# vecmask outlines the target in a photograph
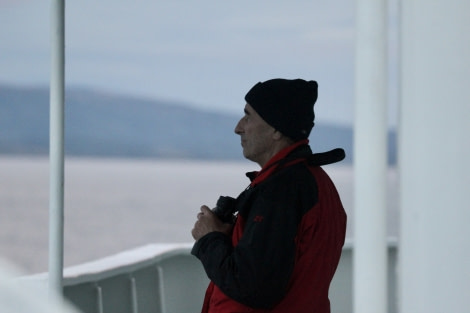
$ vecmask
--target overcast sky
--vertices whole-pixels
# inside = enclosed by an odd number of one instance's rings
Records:
[[[277,77],[313,79],[319,82],[319,99],[315,108],[318,120],[352,124],[354,111],[354,46],[355,0],[308,0],[284,1],[253,0],[223,1],[92,0],[66,1],[66,84],[140,96],[175,100],[206,109],[242,113],[245,93],[257,82]],[[48,86],[50,74],[50,1],[26,0],[0,0],[0,83]]]

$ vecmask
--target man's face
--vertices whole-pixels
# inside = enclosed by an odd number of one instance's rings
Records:
[[[274,128],[265,122],[249,104],[246,104],[244,112],[245,114],[238,123],[235,128],[235,133],[240,135],[243,152],[244,157],[257,163],[262,167],[273,155],[274,133],[276,132]]]

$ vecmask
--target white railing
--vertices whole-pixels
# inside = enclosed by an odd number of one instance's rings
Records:
[[[148,312],[162,313],[199,312],[201,307],[206,287],[209,282],[199,261],[190,254],[191,244],[153,244],[130,250],[92,262],[65,269],[64,274],[64,296],[83,312],[103,313],[107,312],[118,313],[123,312],[127,313]],[[352,241],[347,241],[343,249],[342,257],[330,289],[330,296],[332,312],[341,313],[351,313],[353,309],[352,305],[353,297],[353,282],[352,259],[353,245]],[[396,313],[396,274],[397,244],[395,239],[389,239],[388,244],[388,313]],[[47,283],[47,274],[40,274],[28,277],[24,280],[37,283]]]

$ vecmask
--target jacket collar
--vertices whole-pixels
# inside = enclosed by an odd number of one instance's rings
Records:
[[[282,150],[270,159],[260,171],[249,172],[245,174],[251,181],[250,187],[252,187],[263,181],[278,169],[305,161],[309,166],[320,166],[339,162],[345,158],[345,153],[343,149],[337,148],[326,152],[318,153],[313,153],[308,144],[310,142],[306,139],[297,142],[290,146]]]
[[[283,167],[288,164],[289,165],[305,161],[308,156],[311,155],[311,151],[308,145],[309,141],[306,139],[297,142],[290,146],[280,151],[269,160],[260,171],[256,171],[247,173],[246,176],[250,178],[251,182],[250,186],[252,187],[264,180],[268,177],[274,172],[278,169]],[[296,154],[295,158],[287,157],[294,153]],[[302,147],[301,152],[293,151],[299,149]]]

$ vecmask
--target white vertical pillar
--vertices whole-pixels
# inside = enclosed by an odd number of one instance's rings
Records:
[[[399,124],[399,155],[401,224],[399,250],[399,312],[412,312],[438,313],[443,312],[465,313],[470,311],[470,116],[470,17],[470,2],[465,0],[415,0],[402,2],[402,70],[402,102]]]
[[[387,6],[385,0],[357,0],[356,25],[357,30],[356,47],[356,100],[354,135],[354,182],[355,190],[354,213],[353,288],[354,313],[384,313],[387,309],[387,281],[386,276],[387,270],[386,209],[387,139],[387,55],[386,51],[387,43]]]
[[[63,260],[63,232],[64,214],[63,210],[64,196],[64,100],[65,53],[64,50],[65,33],[64,29],[65,19],[65,5],[64,0],[51,0],[51,65],[50,88],[50,196],[49,219],[49,288],[51,293],[62,294]]]

